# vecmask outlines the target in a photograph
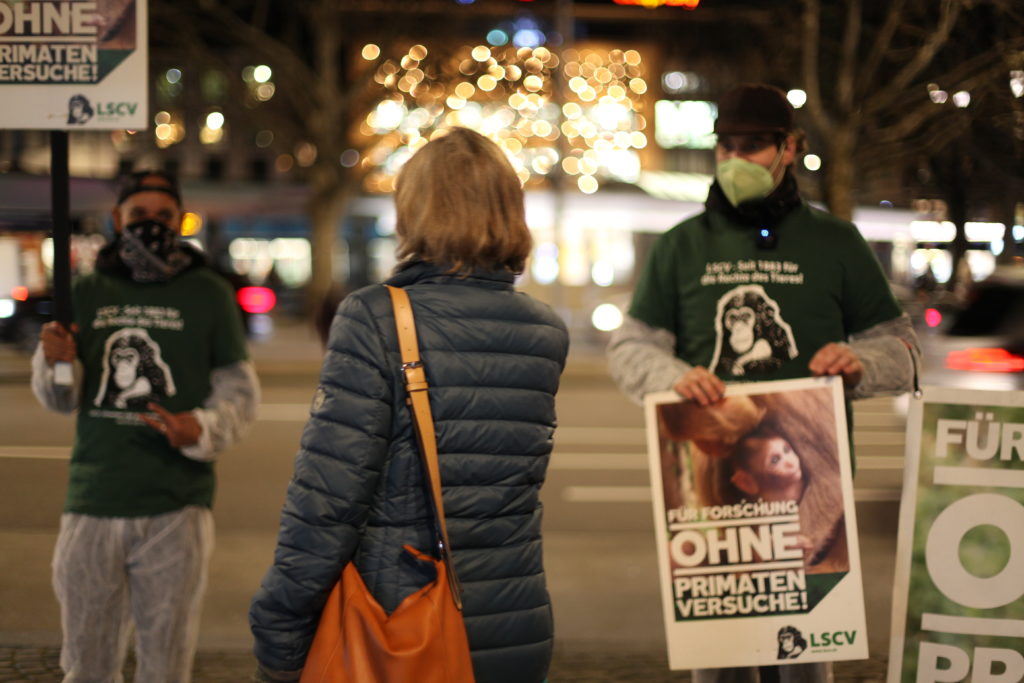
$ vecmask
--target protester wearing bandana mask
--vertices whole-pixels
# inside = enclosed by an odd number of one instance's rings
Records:
[[[878,261],[854,225],[810,206],[801,198],[792,168],[801,150],[794,110],[780,89],[765,84],[741,84],[718,100],[716,171],[703,211],[661,235],[638,279],[628,317],[611,338],[607,349],[610,372],[625,394],[639,403],[647,393],[671,390],[704,407],[708,424],[719,428],[703,453],[709,458],[725,456],[741,435],[734,425],[745,425],[743,396],[724,399],[726,382],[774,380],[829,375],[841,377],[849,400],[905,392],[915,385],[920,352],[912,324],[896,303]],[[808,663],[777,667],[743,667],[696,670],[693,676],[695,683],[815,683],[831,679],[825,664]]]
[[[124,264],[131,270],[133,279],[138,282],[156,282],[165,281],[191,263],[191,259],[188,254],[181,246],[178,234],[165,224],[151,219],[143,219],[129,224],[120,232],[118,254]]]
[[[55,321],[44,326],[33,362],[32,390],[43,405],[58,412],[78,412],[66,502],[53,562],[55,591],[61,606],[63,637],[61,664],[67,681],[120,680],[131,624],[135,623],[136,680],[174,682],[190,680],[208,561],[213,545],[212,501],[215,457],[239,438],[254,418],[259,398],[258,382],[248,356],[241,319],[230,284],[205,265],[202,254],[179,239],[183,213],[177,182],[166,173],[145,171],[126,177],[112,214],[115,237],[98,255],[95,272],[77,279],[72,290],[73,320],[70,331]],[[58,360],[75,363],[75,385],[66,388],[54,382],[53,366]]]
[[[112,250],[102,255],[101,260],[113,267],[121,266],[129,272],[135,282],[162,282],[168,280],[192,264],[198,254],[180,241],[179,230],[182,216],[177,188],[162,175],[150,175],[139,179],[137,183],[122,190],[118,205],[112,213],[116,236]],[[113,263],[114,251],[120,264]]]

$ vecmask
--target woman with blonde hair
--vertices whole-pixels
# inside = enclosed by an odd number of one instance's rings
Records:
[[[411,300],[437,435],[443,499],[455,568],[462,584],[463,612],[477,683],[539,683],[546,678],[553,642],[553,626],[542,561],[540,489],[550,456],[555,425],[554,399],[568,348],[567,328],[550,308],[513,289],[514,277],[523,270],[532,242],[525,220],[522,187],[506,157],[494,143],[470,130],[457,128],[427,144],[406,163],[398,178],[396,197],[399,266],[387,284],[405,289]],[[275,560],[252,603],[250,618],[262,680],[298,681],[325,599],[349,560],[354,562],[372,595],[388,613],[431,579],[405,557],[403,545],[431,549],[433,526],[411,416],[407,406],[391,302],[385,288],[375,284],[347,295],[334,317],[318,387],[287,492]]]

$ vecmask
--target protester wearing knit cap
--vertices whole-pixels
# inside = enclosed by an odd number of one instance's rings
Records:
[[[703,212],[680,223],[660,237],[638,279],[627,319],[613,334],[607,349],[610,372],[625,394],[639,403],[647,393],[672,390],[696,404],[722,406],[726,383],[834,375],[842,377],[848,399],[908,391],[913,384],[920,350],[911,323],[893,298],[878,261],[854,225],[812,207],[801,198],[792,168],[801,150],[795,114],[781,89],[765,84],[741,84],[723,95],[718,101],[716,171]],[[827,665],[807,663],[780,667],[704,669],[693,672],[697,683],[819,682],[829,678]],[[743,322],[745,334],[739,334],[738,325],[755,314],[766,319],[760,323]],[[756,273],[749,272],[749,264],[758,264]]]
[[[718,113],[714,126],[715,135],[734,135],[771,132],[769,133],[788,134],[794,130],[794,110],[783,92],[774,86],[759,84],[745,84],[731,90],[718,101]]]

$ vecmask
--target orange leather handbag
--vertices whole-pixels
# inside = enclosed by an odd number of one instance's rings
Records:
[[[439,559],[405,545],[405,550],[420,561],[435,564],[436,580],[403,600],[389,617],[370,593],[353,562],[346,565],[325,606],[301,676],[302,683],[473,683],[474,679],[467,637],[461,611],[461,590],[452,565],[442,500],[435,434],[428,396],[424,366],[420,358],[411,306],[405,290],[388,286],[395,314],[408,402],[412,408],[418,443],[430,485],[431,501],[437,518]]]

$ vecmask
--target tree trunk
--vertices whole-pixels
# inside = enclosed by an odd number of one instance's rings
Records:
[[[947,285],[948,291],[961,292],[970,284],[970,278],[965,262],[968,243],[966,233],[969,205],[968,190],[970,179],[970,158],[967,151],[967,142],[961,135],[953,145],[950,175],[947,191],[948,218],[955,226],[956,231],[950,247],[952,259],[952,274]]]
[[[349,195],[340,183],[332,182],[322,174],[314,174],[314,178],[311,182],[312,192],[308,207],[311,225],[312,276],[307,297],[307,311],[316,312],[335,284],[334,279],[334,253],[341,222]]]
[[[949,220],[954,224],[956,231],[950,246],[952,261],[952,274],[947,284],[947,289],[952,292],[963,291],[963,288],[970,284],[970,278],[961,263],[965,261],[968,244],[965,228],[967,217],[967,197],[962,184],[957,183],[952,186],[947,197]]]
[[[828,160],[824,174],[824,199],[831,214],[843,220],[852,220],[856,200],[854,188],[855,165],[854,158],[856,135],[855,126],[849,122],[834,127],[827,144]]]
[[[1008,265],[1014,263],[1017,250],[1015,241],[1013,235],[1013,227],[1016,223],[1017,211],[1016,193],[1010,192],[1007,198],[998,203],[999,209],[997,220],[1001,220],[1004,224],[1003,245],[1003,251],[996,257],[997,265]]]

